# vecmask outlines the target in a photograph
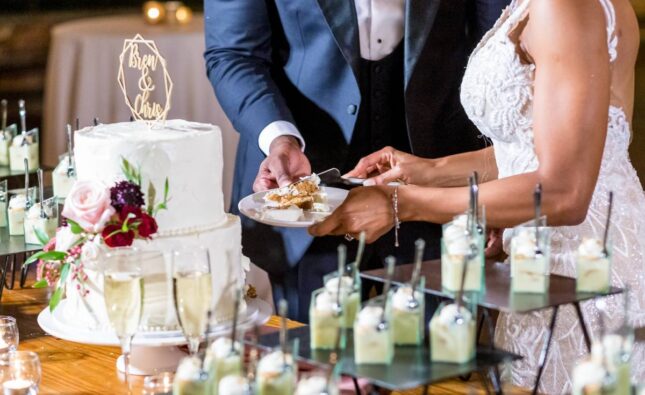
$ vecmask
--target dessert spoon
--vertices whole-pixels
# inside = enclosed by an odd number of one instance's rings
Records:
[[[236,337],[239,306],[241,301],[242,289],[238,288],[235,294],[235,298],[233,316],[232,326],[231,333],[231,346],[230,355],[236,355],[237,351],[235,348]]]
[[[605,227],[604,231],[603,244],[603,254],[606,258],[607,257],[609,256],[608,247],[608,240],[610,224],[613,204],[613,191],[609,191],[609,199],[608,208]]]
[[[336,296],[336,300],[333,307],[334,312],[335,316],[340,316],[342,313],[341,296],[342,286],[341,288],[343,275],[346,265],[346,252],[347,248],[344,244],[340,244],[337,249],[338,253],[338,275],[337,280],[338,280]]]
[[[415,256],[414,267],[412,276],[411,281],[411,285],[412,293],[411,297],[408,301],[408,306],[407,306],[409,310],[414,310],[419,307],[419,302],[416,297],[416,290],[420,277],[421,265],[425,248],[425,242],[422,238],[415,241]]]
[[[2,113],[1,118],[1,122],[0,127],[1,125],[1,130],[4,132],[7,126],[7,104],[8,104],[6,99],[2,99],[0,102],[1,112]]]
[[[28,143],[27,138],[26,119],[26,115],[25,102],[22,98],[19,101],[19,113],[21,128],[21,135],[22,137],[21,146],[27,145]]]
[[[534,200],[535,222],[534,224],[535,228],[535,252],[536,258],[542,255],[542,252],[540,248],[539,237],[539,230],[541,214],[542,196],[542,186],[540,182],[536,186],[534,193]]]
[[[288,305],[286,300],[282,299],[279,303],[278,309],[281,320],[279,336],[280,346],[282,352],[283,362],[283,371],[286,371],[288,366],[287,359],[287,315]]]
[[[387,268],[385,283],[382,296],[383,296],[381,317],[377,328],[378,332],[387,329],[388,325],[385,318],[388,298],[388,296],[391,285],[394,269],[396,263],[396,259],[392,256],[388,256],[385,260]]]
[[[75,172],[74,163],[73,151],[72,134],[72,126],[68,123],[66,127],[67,142],[68,156],[67,173],[68,177],[72,177],[73,176]]]
[[[46,213],[44,205],[44,190],[43,171],[40,167],[37,171],[38,185],[39,192],[40,206],[40,217],[46,219],[49,217]]]
[[[33,202],[31,202],[31,198],[29,195],[29,166],[28,159],[24,157],[25,177],[25,204],[26,210],[30,208]]]

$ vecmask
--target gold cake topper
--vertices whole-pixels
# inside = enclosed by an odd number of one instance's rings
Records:
[[[145,39],[138,33],[134,38],[125,40],[122,52],[119,57],[120,65],[118,75],[118,82],[124,96],[125,101],[135,119],[145,121],[150,127],[156,122],[164,122],[170,109],[173,84],[167,69],[165,60],[159,52],[154,41]],[[151,93],[155,91],[156,85],[151,74],[159,68],[163,75],[165,94],[165,106],[151,99]],[[128,94],[128,90],[126,86],[125,68],[140,71],[140,76],[137,83],[138,91],[133,102]],[[146,47],[150,53],[141,54],[139,50],[141,45]]]

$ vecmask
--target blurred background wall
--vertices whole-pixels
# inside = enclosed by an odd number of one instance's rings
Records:
[[[29,104],[29,124],[36,127],[42,122],[43,92],[46,64],[49,45],[49,31],[52,26],[61,22],[90,16],[116,14],[140,13],[139,2],[129,0],[2,0],[0,6],[0,98],[6,98],[13,102],[20,98],[26,99]],[[634,138],[631,147],[631,156],[634,164],[639,173],[641,180],[645,180],[645,0],[631,0],[638,15],[641,28],[641,47],[637,66],[636,87],[636,101],[633,126]],[[183,0],[194,10],[199,12],[202,7],[202,1]],[[194,61],[201,62],[201,58]]]

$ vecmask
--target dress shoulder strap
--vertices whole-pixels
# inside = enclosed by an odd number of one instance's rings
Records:
[[[616,26],[616,19],[615,10],[611,0],[598,0],[603,8],[607,21],[606,29],[608,38],[607,37],[608,49],[611,63],[617,58],[617,50],[618,38],[615,32]]]

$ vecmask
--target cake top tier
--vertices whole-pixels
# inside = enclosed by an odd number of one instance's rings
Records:
[[[168,209],[158,212],[159,236],[182,234],[203,230],[216,226],[225,219],[223,205],[222,182],[222,169],[223,165],[221,131],[217,126],[180,120],[169,120],[163,125],[150,128],[142,121],[98,125],[81,129],[75,133],[75,154],[78,180],[97,180],[109,185],[124,178],[122,167],[123,159],[127,159],[131,165],[139,169],[142,177],[142,190],[148,194],[150,184],[154,185],[158,196],[162,195],[166,177],[169,182],[169,196]]]

